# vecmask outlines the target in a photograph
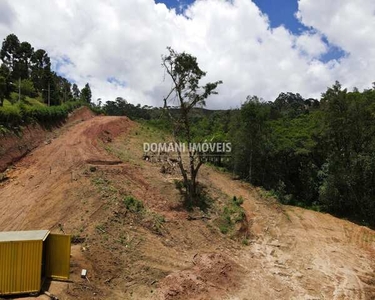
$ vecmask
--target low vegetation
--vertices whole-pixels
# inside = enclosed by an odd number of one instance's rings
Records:
[[[134,213],[139,213],[143,211],[144,211],[144,207],[142,202],[135,198],[131,196],[127,196],[123,201],[124,204],[126,208],[130,211]]]
[[[221,213],[219,217],[216,221],[216,223],[220,230],[222,234],[234,235],[236,232],[236,224],[238,224],[245,220],[246,215],[244,210],[241,205],[242,205],[243,201],[242,197],[237,198],[235,195],[223,208]]]
[[[165,218],[161,215],[146,207],[143,202],[132,195],[128,194],[116,188],[111,180],[107,179],[104,173],[101,171],[94,174],[91,181],[97,188],[102,198],[107,200],[107,204],[110,205],[110,203],[120,203],[120,211],[119,213],[124,215],[129,212],[131,214],[127,217],[130,218],[135,222],[142,225],[150,230],[154,233],[159,235],[163,233],[163,225],[165,222]],[[101,232],[105,232],[104,224],[98,224],[96,229]]]
[[[0,125],[6,128],[10,129],[31,123],[36,122],[43,124],[52,124],[60,122],[64,120],[68,117],[68,114],[78,107],[82,106],[82,103],[78,101],[71,101],[58,106],[54,106],[48,107],[44,105],[30,105],[25,103],[21,103],[17,105],[6,105],[0,108]]]
[[[165,222],[165,217],[153,211],[146,208],[145,207],[142,201],[139,200],[132,196],[126,196],[123,201],[123,203],[127,210],[136,215],[137,221],[141,223],[145,227],[149,229],[153,232],[157,234],[163,234],[163,225]]]
[[[211,198],[207,192],[207,188],[201,183],[197,182],[196,197],[196,204],[192,203],[188,197],[186,192],[187,188],[183,180],[179,180],[175,179],[174,184],[176,188],[180,193],[183,198],[183,202],[184,206],[187,210],[191,210],[195,207],[197,207],[204,212],[207,212],[208,210],[212,205],[213,200]]]

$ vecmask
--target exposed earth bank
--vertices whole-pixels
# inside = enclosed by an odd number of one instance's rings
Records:
[[[64,125],[68,125],[76,123],[76,122],[86,120],[93,117],[94,113],[86,107],[81,107],[70,114],[65,123],[60,124],[56,124],[48,128],[44,127],[37,123],[28,125],[22,128],[21,132],[15,133],[8,133],[1,136],[0,134],[0,172],[5,171],[7,167],[11,165],[30,152],[44,142],[48,143],[49,139],[53,138],[53,131]]]

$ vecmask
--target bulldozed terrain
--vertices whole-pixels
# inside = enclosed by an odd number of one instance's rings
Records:
[[[71,282],[47,282],[45,288],[60,299],[289,299],[375,299],[375,231],[329,215],[301,208],[281,205],[264,191],[232,178],[229,174],[210,166],[203,166],[198,179],[204,186],[211,204],[206,213],[198,210],[187,211],[183,206],[176,182],[180,177],[177,171],[161,172],[162,163],[143,160],[142,142],[169,140],[164,134],[144,124],[135,123],[124,117],[86,116],[83,120],[72,123],[56,132],[53,137],[28,154],[7,171],[7,179],[0,184],[0,231],[45,229],[72,234]],[[229,230],[223,230],[218,222],[222,217],[224,207],[229,206],[234,196],[242,199],[243,217]],[[87,279],[80,277],[81,269],[88,269]],[[38,299],[49,299],[44,294]]]

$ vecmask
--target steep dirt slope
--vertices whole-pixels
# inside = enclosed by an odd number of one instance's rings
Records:
[[[50,228],[71,218],[71,214],[80,213],[74,209],[76,203],[69,201],[67,194],[70,188],[76,185],[77,170],[88,161],[112,160],[104,149],[98,145],[97,139],[103,138],[106,142],[106,135],[116,135],[129,129],[132,123],[126,118],[108,117],[96,117],[76,125],[70,128],[60,136],[52,140],[50,144],[42,145],[19,162],[9,174],[11,180],[0,189],[0,230],[19,230],[37,228]]]
[[[245,299],[251,294],[251,299],[264,299],[265,296],[271,299],[375,299],[375,278],[374,269],[375,239],[374,231],[328,215],[295,207],[283,206],[270,199],[261,197],[260,192],[248,185],[237,181],[230,180],[227,175],[222,174],[209,170],[207,174],[206,180],[225,192],[243,196],[245,200],[244,207],[250,217],[252,225],[250,230],[253,234],[253,242],[247,251],[243,251],[239,256],[239,261],[245,263],[250,260],[257,260],[248,273],[243,289],[235,295],[240,299]]]
[[[0,135],[0,172],[2,172],[10,165],[17,161],[32,150],[45,141],[51,139],[54,134],[53,128],[55,131],[64,124],[53,124],[50,128],[46,128],[39,124],[37,123],[25,126],[19,134],[11,133]],[[79,121],[86,120],[91,118],[95,115],[91,110],[86,107],[81,107],[70,114],[64,125],[69,125],[74,124]]]
[[[207,219],[199,212],[188,213],[181,205],[180,198],[173,181],[180,177],[176,174],[161,174],[159,163],[142,161],[142,142],[167,138],[155,130],[135,124],[126,118],[114,117],[96,117],[66,129],[48,144],[43,145],[21,160],[9,174],[11,180],[0,185],[0,230],[47,229],[74,234],[76,243],[72,248],[72,283],[53,283],[49,289],[61,299],[375,299],[374,257],[375,245],[375,233],[371,230],[331,216],[294,207],[282,206],[259,190],[206,166],[202,168],[199,180],[205,184],[214,204]],[[249,235],[248,247],[220,233],[213,220],[219,216],[221,206],[233,196],[243,196]],[[130,195],[143,203],[144,208],[137,210],[127,208],[123,201]],[[89,269],[88,280],[78,277],[81,268]],[[189,218],[192,214],[198,218]]]

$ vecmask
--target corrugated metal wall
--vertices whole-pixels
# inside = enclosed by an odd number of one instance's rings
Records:
[[[43,241],[21,241],[17,242],[0,242],[0,295],[11,294],[36,292],[40,290],[41,286],[41,272]]]
[[[71,239],[70,235],[50,234],[45,241],[46,245],[46,276],[54,279],[68,280],[70,273],[70,261],[71,243]]]

